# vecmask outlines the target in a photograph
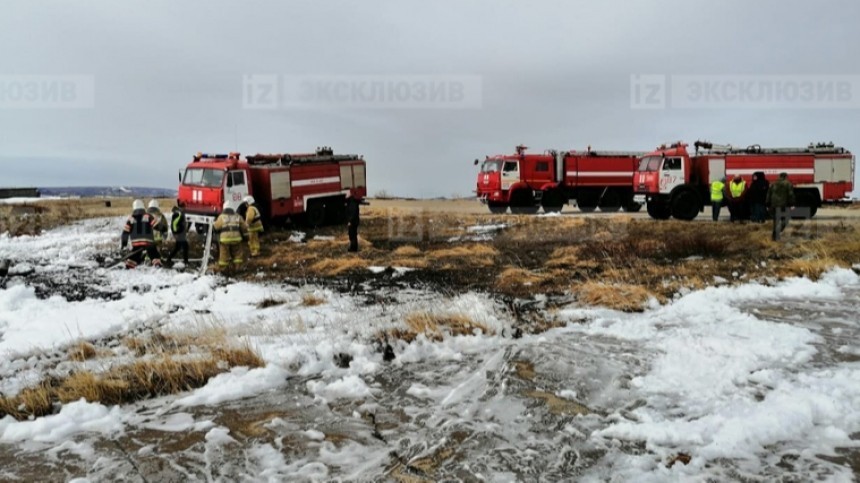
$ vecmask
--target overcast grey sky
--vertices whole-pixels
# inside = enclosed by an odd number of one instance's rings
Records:
[[[197,151],[302,152],[327,144],[339,152],[363,153],[368,161],[369,191],[415,196],[467,195],[473,189],[475,170],[470,161],[485,155],[511,152],[519,142],[539,150],[555,148],[649,149],[663,141],[705,139],[739,145],[790,146],[828,140],[860,152],[860,108],[737,108],[717,105],[701,109],[631,109],[631,74],[678,75],[860,76],[860,2],[759,0],[699,1],[409,1],[100,1],[58,2],[21,0],[0,3],[0,76],[47,75],[85,75],[94,78],[94,101],[92,109],[4,109],[0,102],[0,159],[5,167],[0,185],[89,185],[116,184],[175,187],[177,173]],[[478,76],[481,88],[480,107],[467,109],[328,106],[260,110],[243,108],[243,75],[272,74],[283,76],[372,76],[389,80],[412,76]]]

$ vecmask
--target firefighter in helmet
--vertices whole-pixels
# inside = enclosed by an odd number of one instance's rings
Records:
[[[156,221],[150,214],[146,212],[143,201],[138,199],[133,201],[133,212],[128,218],[124,226],[121,238],[121,244],[120,249],[124,250],[130,240],[132,251],[126,258],[126,268],[131,269],[136,267],[144,261],[144,257],[148,256],[153,266],[161,266],[160,256],[154,240],[154,234]]]
[[[248,228],[248,240],[250,255],[252,258],[260,255],[260,236],[264,230],[261,215],[259,210],[255,205],[255,201],[253,197],[249,195],[243,199],[242,208],[244,213],[240,213],[244,218]]]
[[[243,262],[242,253],[242,242],[246,238],[248,229],[245,220],[239,215],[235,211],[229,201],[223,203],[223,209],[221,214],[217,218],[213,225],[213,229],[219,233],[219,259],[218,263],[221,270],[225,270],[229,268],[231,263],[238,269]]]
[[[149,200],[147,212],[155,221],[154,227],[154,241],[157,249],[161,250],[163,243],[168,231],[168,226],[165,218],[160,209],[158,201],[155,199]]]

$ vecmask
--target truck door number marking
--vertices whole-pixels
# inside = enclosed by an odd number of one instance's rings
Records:
[[[661,188],[666,188],[666,187],[674,184],[677,180],[677,176],[665,174],[661,179],[660,182]]]

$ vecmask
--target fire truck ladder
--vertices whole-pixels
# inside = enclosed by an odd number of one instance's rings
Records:
[[[722,145],[716,144],[706,141],[696,141],[694,145],[697,153],[702,149],[707,153],[718,154],[845,154],[850,152],[843,147],[835,146],[833,142],[825,143],[811,143],[806,147],[791,147],[763,148],[757,144],[751,145],[745,148],[740,148],[730,145]]]
[[[207,230],[204,248],[204,252],[201,260],[201,264],[199,272],[200,276],[204,275],[208,267],[212,241],[213,227],[215,221],[215,217],[202,215],[186,214],[186,220],[190,223],[199,224],[207,226]]]

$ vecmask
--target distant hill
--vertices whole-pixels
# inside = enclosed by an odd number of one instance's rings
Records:
[[[135,197],[158,198],[175,198],[177,195],[177,191],[172,189],[145,187],[103,187],[40,187],[38,189],[42,196],[71,197],[75,196],[84,197]]]

